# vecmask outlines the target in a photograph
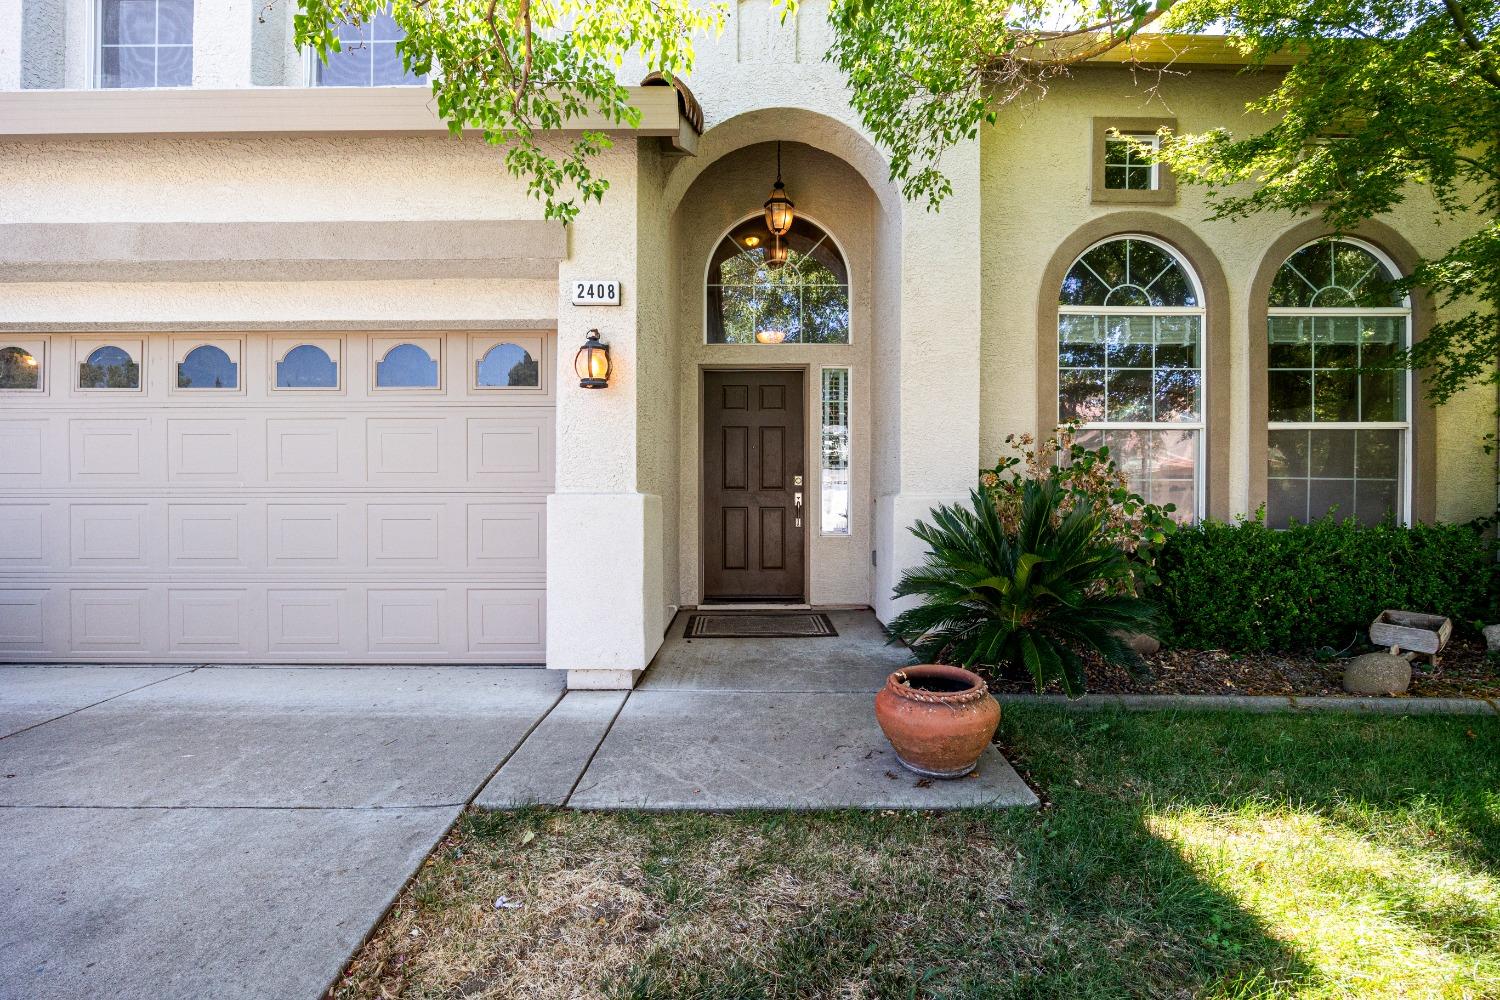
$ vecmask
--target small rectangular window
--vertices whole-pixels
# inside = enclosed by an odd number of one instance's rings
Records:
[[[1161,148],[1159,136],[1152,134],[1123,134],[1105,140],[1104,174],[1105,188],[1111,190],[1149,191],[1158,189],[1158,166],[1151,158],[1151,153]]]
[[[471,337],[471,348],[473,375],[473,388],[477,390],[503,389],[514,390],[522,389],[539,390],[543,389],[543,341],[541,337],[527,334],[495,334]]]
[[[97,85],[102,88],[186,87],[192,84],[193,56],[194,0],[97,0]]]
[[[340,23],[337,27],[341,50],[329,53],[326,63],[314,55],[313,81],[316,86],[372,86],[421,85],[427,82],[426,75],[409,73],[405,69],[396,46],[406,35],[388,11],[382,11],[370,21],[359,24]]]
[[[377,337],[371,339],[371,354],[374,378],[372,388],[377,391],[404,389],[429,390],[442,389],[442,337],[405,338],[401,337]]]
[[[821,530],[823,534],[848,535],[851,529],[850,441],[850,369],[829,367],[821,369],[821,433],[820,437],[821,473]]]

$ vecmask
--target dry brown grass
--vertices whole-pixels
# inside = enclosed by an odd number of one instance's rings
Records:
[[[1006,892],[1011,855],[985,834],[957,824],[949,832],[965,842],[961,864],[946,851],[900,849],[904,836],[850,837],[848,826],[836,821],[753,824],[718,816],[653,817],[537,811],[518,814],[470,814],[432,855],[370,943],[358,955],[333,995],[339,998],[456,997],[579,1000],[616,994],[644,967],[657,983],[712,978],[715,969],[774,976],[778,953],[807,926],[834,912],[857,909],[872,898],[892,903],[870,928],[872,938],[892,941],[920,926],[924,935],[950,933],[962,941],[975,908],[1003,913],[1012,904]],[[856,970],[830,994],[854,999],[868,996],[865,974]]]

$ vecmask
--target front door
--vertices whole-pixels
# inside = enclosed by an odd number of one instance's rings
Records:
[[[803,600],[804,594],[805,540],[805,478],[804,374],[800,371],[707,371],[704,376],[703,501],[704,599]]]

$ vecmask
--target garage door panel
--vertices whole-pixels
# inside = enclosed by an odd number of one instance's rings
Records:
[[[48,607],[55,602],[55,596],[47,589],[0,589],[0,648],[15,653],[44,653],[56,647],[48,628],[55,612]]]
[[[66,473],[66,466],[59,463],[48,463],[44,457],[65,454],[67,441],[62,420],[17,419],[9,418],[0,420],[0,483],[9,488],[45,485]]]
[[[545,572],[546,506],[544,502],[529,503],[472,503],[467,506],[468,530],[465,548],[468,566],[499,575],[529,576],[540,580]]]
[[[171,481],[181,483],[255,483],[261,480],[258,469],[262,464],[249,452],[253,444],[250,420],[243,419],[208,419],[201,417],[170,418],[166,421],[167,433],[168,474]]]
[[[248,504],[200,503],[168,503],[168,566],[172,569],[254,568],[259,562],[251,546],[249,527],[252,515]]]
[[[0,524],[4,524],[4,530],[0,532],[0,573],[8,568],[41,567],[47,564],[50,553],[58,551],[58,538],[54,527],[53,504],[43,503],[0,503]]]
[[[536,590],[473,589],[468,592],[468,652],[507,655],[524,659],[529,656],[541,657],[545,633],[545,592]]]
[[[71,606],[69,645],[71,649],[86,652],[124,652],[143,653],[165,647],[165,593],[147,588],[75,588],[70,592]]]
[[[553,424],[555,413],[550,410],[518,409],[500,416],[474,417],[468,420],[468,477],[471,483],[482,483],[495,489],[528,492],[549,492],[553,488],[555,461],[553,443]]]
[[[306,656],[321,657],[364,653],[365,647],[362,638],[357,647],[351,649],[350,644],[354,637],[348,627],[352,597],[348,588],[273,588],[266,594],[267,620],[267,652],[293,660]]]
[[[448,520],[443,504],[379,503],[369,505],[366,519],[368,534],[366,550],[370,566],[442,567],[444,563],[445,524]]]
[[[149,503],[103,502],[99,503],[73,502],[69,509],[71,527],[70,564],[76,568],[111,567],[152,568],[154,552],[148,542],[148,522],[152,520],[152,507]],[[161,532],[149,532],[151,538],[163,538]]]
[[[119,484],[138,482],[160,482],[164,465],[162,449],[152,433],[152,419],[116,417],[109,419],[92,419],[74,418],[69,424],[71,481],[76,483]]]
[[[250,596],[247,590],[215,590],[174,588],[168,591],[169,644],[173,650],[211,655],[246,654],[250,652],[249,637]]]
[[[337,417],[313,417],[309,418],[270,418],[266,423],[267,479],[269,483],[288,485],[337,485],[359,483],[364,477],[362,455],[355,441],[350,419]]]
[[[275,568],[308,567],[322,568],[359,565],[359,518],[356,506],[346,503],[273,503],[266,506],[267,525],[266,536],[267,565]]]
[[[470,334],[441,334],[447,375],[441,389],[388,391],[368,385],[370,337],[343,337],[338,389],[278,390],[265,334],[244,334],[240,378],[248,391],[198,394],[175,384],[165,363],[144,372],[144,391],[74,390],[75,372],[56,367],[48,388],[23,400],[0,397],[0,661],[538,663],[544,659],[546,495],[553,486],[555,414],[549,389],[473,388]],[[51,357],[72,357],[76,338],[53,335]],[[541,353],[548,370],[555,358],[549,336]]]

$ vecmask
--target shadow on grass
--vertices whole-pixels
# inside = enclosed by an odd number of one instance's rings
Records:
[[[631,819],[654,827],[644,869],[671,922],[696,930],[658,938],[609,993],[626,998],[934,997],[973,998],[1275,997],[1327,992],[1333,995],[1446,995],[1437,976],[1486,976],[1500,967],[1496,910],[1488,894],[1500,849],[1500,725],[1491,720],[1212,714],[1076,714],[1031,707],[1009,710],[1001,738],[1011,759],[1050,801],[1042,811],[973,812],[933,816],[846,814]],[[711,841],[722,857],[722,875],[745,894],[744,914],[713,912],[702,877],[682,879],[680,857]],[[815,871],[820,884],[769,917],[756,901]],[[1363,937],[1373,928],[1410,953],[1369,956]],[[831,855],[808,848],[826,833],[845,846]]]

